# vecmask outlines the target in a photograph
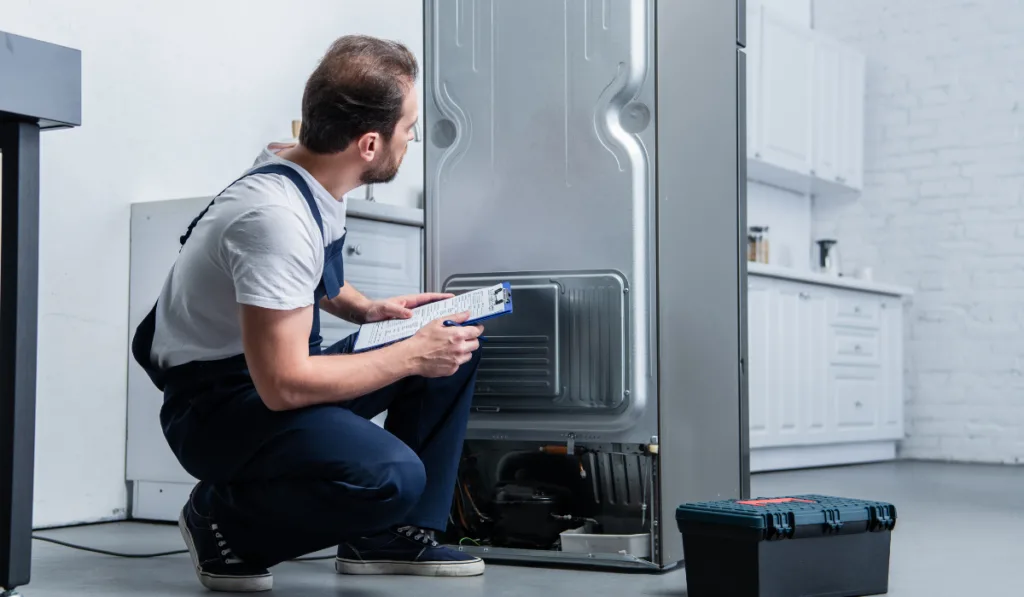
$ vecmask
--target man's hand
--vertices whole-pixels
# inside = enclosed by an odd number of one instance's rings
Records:
[[[445,320],[461,323],[468,319],[469,313],[465,312],[460,314],[447,317],[434,321],[422,328],[412,337],[396,346],[403,346],[411,353],[414,373],[426,377],[443,377],[453,375],[460,366],[472,359],[472,353],[479,348],[479,337],[484,330],[480,325],[444,327]]]
[[[396,319],[406,319],[412,316],[412,309],[433,302],[453,297],[455,295],[448,293],[423,293],[419,294],[407,295],[372,301],[369,305],[363,317],[365,323]]]

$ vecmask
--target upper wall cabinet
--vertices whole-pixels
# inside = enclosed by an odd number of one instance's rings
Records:
[[[811,30],[802,28],[765,9],[761,23],[760,46],[761,58],[760,99],[762,105],[760,127],[760,155],[763,160],[790,171],[808,175],[813,167],[812,109],[813,95],[814,38]]]
[[[856,193],[862,190],[865,62],[863,56],[845,46],[763,6],[754,5],[748,10],[747,31],[748,75],[747,86],[748,178],[799,192],[824,196]]]

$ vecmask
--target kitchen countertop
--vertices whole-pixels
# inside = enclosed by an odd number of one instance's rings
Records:
[[[836,277],[809,271],[803,271],[795,269],[752,262],[747,262],[748,275],[754,275],[822,285],[874,293],[899,296],[908,296],[913,294],[913,290],[908,287],[870,280],[865,280],[849,277]]]
[[[424,227],[424,210],[401,205],[369,201],[363,199],[347,198],[346,212],[348,216],[399,224]]]

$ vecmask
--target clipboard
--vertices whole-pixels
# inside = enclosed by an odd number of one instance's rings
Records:
[[[361,325],[357,333],[353,349],[354,354],[383,347],[408,338],[433,321],[468,311],[470,315],[469,319],[459,325],[472,325],[513,312],[510,282],[503,282],[492,286],[475,289],[450,298],[420,306],[412,310],[413,316],[408,319],[399,319],[376,322]]]

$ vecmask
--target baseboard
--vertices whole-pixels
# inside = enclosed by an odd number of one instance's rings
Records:
[[[893,441],[872,442],[826,445],[815,445],[751,449],[750,466],[751,472],[760,472],[843,465],[895,460],[897,443]]]
[[[154,482],[150,481],[135,481],[133,484],[131,518],[135,520],[158,521],[170,522],[177,521],[180,511],[188,499],[195,484],[188,483]]]

